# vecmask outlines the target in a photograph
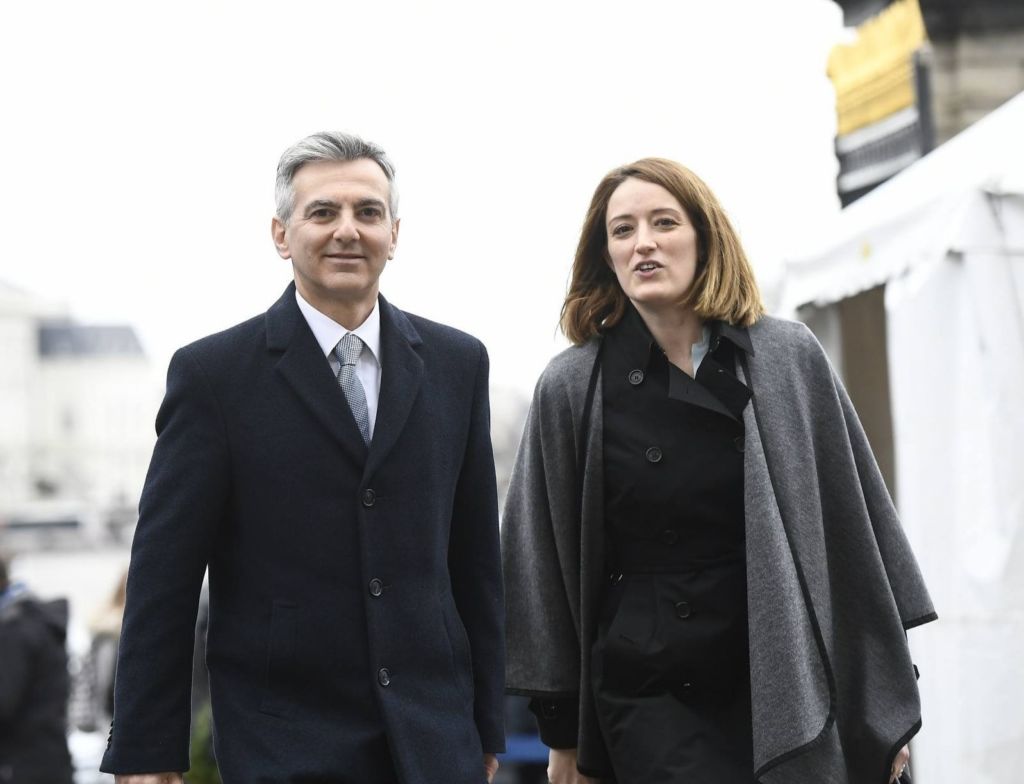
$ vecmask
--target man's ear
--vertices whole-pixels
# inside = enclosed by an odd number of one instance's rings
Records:
[[[287,238],[286,225],[281,221],[279,217],[273,216],[271,226],[273,241],[279,255],[284,259],[291,259],[291,254]]]
[[[397,244],[401,218],[396,218],[393,222],[391,233],[391,239],[389,248],[388,259],[392,259],[394,256]]]

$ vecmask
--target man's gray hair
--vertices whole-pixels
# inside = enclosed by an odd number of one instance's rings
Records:
[[[383,150],[378,146],[354,135],[340,132],[318,132],[299,140],[282,154],[277,169],[275,188],[276,215],[287,226],[295,206],[294,176],[304,164],[319,161],[352,161],[360,159],[369,159],[379,164],[389,183],[388,208],[393,221],[397,216],[398,196],[395,180],[395,169]]]

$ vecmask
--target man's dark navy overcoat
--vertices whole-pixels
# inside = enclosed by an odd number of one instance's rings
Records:
[[[185,347],[171,360],[166,396],[157,419],[158,438],[140,506],[140,520],[134,541],[117,681],[114,722],[103,770],[126,772],[178,771],[186,769],[193,629],[204,570],[209,564],[210,618],[207,654],[214,711],[216,752],[225,783],[378,781],[382,748],[402,784],[479,784],[485,780],[481,753],[503,751],[502,698],[504,671],[503,615],[494,472],[489,432],[487,354],[479,341],[457,330],[403,313],[380,298],[382,379],[374,437],[367,449],[325,357],[297,306],[292,285],[266,314]]]

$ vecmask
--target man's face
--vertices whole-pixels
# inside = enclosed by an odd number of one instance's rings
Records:
[[[296,285],[301,295],[316,308],[329,316],[372,305],[378,293],[379,279],[387,261],[394,256],[400,222],[390,215],[388,207],[389,184],[381,167],[369,158],[352,161],[318,161],[303,165],[294,176],[295,207],[286,226],[276,216],[272,223],[273,238],[280,257],[292,260]]]

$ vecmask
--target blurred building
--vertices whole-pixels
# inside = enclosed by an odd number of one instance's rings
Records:
[[[852,32],[849,40],[833,48],[827,70],[836,90],[837,122],[836,153],[841,165],[836,188],[845,207],[997,107],[1024,89],[1024,2],[1016,0],[837,0],[843,11],[845,24]]]
[[[63,307],[0,282],[0,346],[4,360],[0,365],[0,524],[12,536],[23,530],[38,531],[84,528],[91,534],[102,534],[105,526],[131,523],[154,440],[152,423],[160,391],[139,340],[131,326],[83,325],[72,321]]]
[[[836,91],[837,136],[835,142],[839,168],[837,191],[846,208],[1024,90],[1024,1],[1014,0],[837,0],[852,35],[830,53],[828,71]],[[817,333],[840,370],[866,430],[891,492],[897,487],[892,419],[885,286],[875,286],[830,303],[800,302],[799,316]],[[865,267],[872,266],[872,248],[861,249]]]
[[[922,11],[932,51],[932,105],[937,144],[942,144],[1017,94],[1024,90],[1024,3],[1019,0],[921,0]]]

